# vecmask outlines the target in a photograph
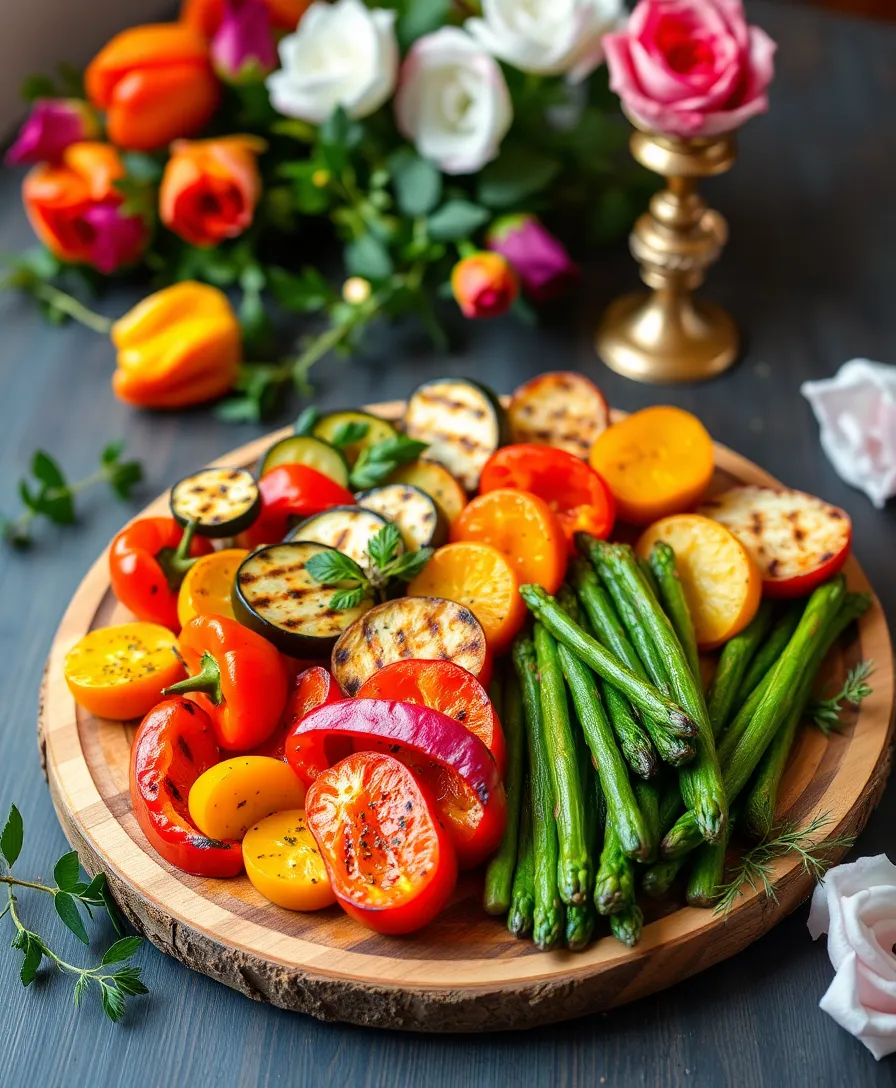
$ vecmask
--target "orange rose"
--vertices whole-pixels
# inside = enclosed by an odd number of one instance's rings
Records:
[[[257,137],[236,135],[200,141],[178,141],[173,145],[171,157],[166,165],[160,188],[160,218],[167,227],[186,241],[196,246],[210,246],[241,234],[250,226],[261,192],[261,180],[255,158],[267,148],[265,142]]]
[[[147,227],[140,217],[121,214],[120,207],[124,199],[113,183],[126,174],[116,148],[107,144],[85,141],[69,145],[62,154],[60,162],[37,164],[26,176],[23,183],[23,201],[27,215],[37,236],[56,256],[65,261],[89,264],[107,274],[138,259],[148,238]]]
[[[220,26],[224,12],[225,0],[183,0],[180,16],[181,21],[199,31],[206,39],[211,40]],[[312,0],[265,0],[265,4],[268,9],[272,27],[279,30],[293,31]]]
[[[218,104],[221,89],[211,67],[207,43],[200,33],[183,23],[138,26],[118,34],[100,51],[87,68],[85,79],[88,97],[94,105],[106,111],[107,131],[112,142],[122,147],[138,150],[151,150],[166,146],[174,139],[195,134],[210,120]]]

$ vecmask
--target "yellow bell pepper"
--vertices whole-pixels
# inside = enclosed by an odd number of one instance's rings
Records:
[[[237,571],[242,561],[250,553],[245,549],[224,549],[198,559],[187,571],[178,594],[178,618],[182,627],[198,614],[225,616],[234,619],[231,596]]]
[[[122,401],[142,407],[162,409],[190,406],[222,396],[233,387],[241,358],[241,332],[238,320],[226,296],[217,288],[188,280],[151,294],[117,321],[112,327],[111,338],[117,350],[117,369],[113,377],[113,391]]]

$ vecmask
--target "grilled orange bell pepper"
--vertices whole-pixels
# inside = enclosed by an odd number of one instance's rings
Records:
[[[176,138],[193,135],[205,126],[216,110],[220,96],[220,87],[212,69],[207,43],[201,33],[184,23],[139,25],[119,33],[98,53],[86,70],[85,81],[88,98],[97,107],[106,111],[106,124],[109,137],[118,146],[135,150],[152,150],[163,147]]]
[[[179,650],[192,676],[168,688],[163,694],[188,694],[210,716],[220,748],[245,752],[266,740],[276,728],[285,707],[287,696],[287,675],[279,653],[267,640],[233,620],[220,616],[198,615],[185,625],[179,638]]]
[[[179,408],[220,397],[234,385],[241,356],[241,333],[239,323],[226,296],[216,288],[188,280],[164,289],[148,296],[113,325],[111,336],[118,353],[118,368],[113,377],[113,390],[122,401],[142,407],[157,408]]]

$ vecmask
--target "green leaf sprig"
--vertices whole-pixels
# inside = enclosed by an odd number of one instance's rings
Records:
[[[11,946],[24,954],[19,975],[25,988],[33,982],[44,960],[75,979],[74,1002],[78,1008],[89,990],[98,989],[103,1011],[115,1023],[124,1015],[126,998],[148,993],[140,978],[140,968],[129,962],[142,944],[142,938],[124,935],[124,922],[109,890],[105,875],[101,872],[88,882],[82,881],[80,862],[76,851],[67,852],[55,864],[53,874],[54,886],[21,879],[11,874],[21,852],[24,838],[24,824],[19,810],[13,804],[0,837],[0,883],[7,886],[7,903],[0,913],[0,920],[8,914],[15,928]],[[26,927],[19,914],[16,888],[25,888],[52,895],[57,915],[66,927],[86,946],[89,940],[81,909],[92,919],[94,910],[105,909],[119,937],[105,952],[99,965],[85,968],[70,963],[55,952],[41,935]]]
[[[350,473],[349,483],[352,490],[359,491],[378,486],[386,481],[396,469],[417,459],[427,449],[427,444],[400,434],[381,441],[363,449]]]
[[[336,587],[337,591],[331,599],[330,608],[341,611],[355,608],[364,600],[372,597],[380,601],[386,599],[389,583],[396,581],[411,581],[426,565],[434,549],[424,548],[411,552],[401,552],[402,536],[396,525],[389,523],[377,532],[370,541],[367,551],[370,563],[366,570],[350,557],[334,550],[313,555],[305,566],[308,572],[320,585]]]
[[[102,482],[108,484],[116,498],[124,500],[129,498],[133,487],[143,479],[142,464],[137,460],[123,461],[124,443],[115,441],[104,448],[100,456],[100,466],[97,471],[79,481],[68,483],[58,463],[46,452],[39,450],[34,453],[31,464],[32,482],[25,478],[19,481],[19,494],[25,510],[14,519],[0,517],[0,533],[6,542],[18,547],[28,546],[32,542],[31,523],[40,516],[55,524],[68,525],[76,521],[75,496]]]
[[[806,712],[809,720],[827,736],[842,729],[844,725],[840,717],[844,705],[858,706],[873,690],[867,683],[875,668],[873,660],[861,661],[849,672],[840,691],[832,697],[819,699],[811,704]]]
[[[774,860],[791,853],[798,854],[806,873],[820,881],[831,864],[828,854],[833,851],[847,849],[853,845],[856,836],[839,836],[823,842],[819,833],[832,821],[828,813],[816,817],[802,829],[790,822],[773,831],[769,836],[742,855],[727,881],[718,887],[714,913],[729,914],[747,886],[754,890],[761,889],[771,901],[778,902],[772,881]]]

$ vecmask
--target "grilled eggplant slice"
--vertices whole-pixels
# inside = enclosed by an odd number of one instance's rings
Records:
[[[377,512],[357,506],[338,506],[307,519],[291,530],[286,539],[290,541],[312,541],[332,547],[348,556],[364,567],[370,566],[368,547],[373,537],[387,525],[387,519]]]
[[[389,478],[389,483],[404,483],[416,487],[431,497],[444,516],[450,526],[467,504],[467,495],[460,483],[443,466],[431,461],[418,460],[395,470]]]
[[[250,471],[239,468],[207,468],[184,478],[171,488],[170,507],[172,515],[178,523],[184,526],[194,522],[196,533],[207,537],[218,538],[232,536],[246,529],[256,520],[262,505],[258,484]]]
[[[512,441],[516,443],[533,443],[562,449],[584,459],[588,457],[593,441],[609,426],[609,408],[603,395],[589,379],[576,372],[560,371],[542,374],[521,386],[514,392],[508,411],[508,417]]]
[[[355,608],[336,611],[329,606],[337,587],[320,585],[306,570],[306,564],[313,555],[330,550],[323,545],[309,542],[289,542],[264,547],[247,556],[237,571],[232,602],[235,617],[241,623],[266,638],[283,653],[296,657],[319,657],[325,655],[340,634],[373,606],[373,599],[367,599]]]
[[[427,597],[404,597],[376,606],[347,628],[333,647],[330,670],[345,693],[353,697],[367,678],[387,664],[404,659],[451,660],[478,677],[489,664],[484,632],[477,619],[468,608],[444,599]]]
[[[398,431],[391,423],[372,414],[358,410],[351,409],[333,412],[323,416],[314,424],[312,432],[314,436],[331,444],[338,444],[350,465],[354,465],[363,450],[382,441],[397,437]],[[339,443],[340,433],[350,424],[368,427],[366,433],[355,441],[345,444]]]
[[[416,551],[423,547],[439,547],[447,538],[447,522],[433,498],[418,488],[408,484],[392,483],[357,494],[356,499],[360,507],[370,510],[395,523],[401,532],[404,545],[408,551]]]
[[[261,460],[258,471],[260,477],[271,469],[283,464],[303,464],[318,471],[343,487],[347,487],[349,480],[349,468],[347,460],[341,451],[321,439],[308,435],[291,435],[275,443],[265,454]]]
[[[418,387],[409,399],[404,420],[406,433],[410,437],[427,443],[429,447],[422,459],[437,462],[450,471],[469,492],[477,488],[480,472],[486,461],[505,440],[506,424],[504,411],[496,395],[486,387],[470,380],[445,378],[433,380]]]

